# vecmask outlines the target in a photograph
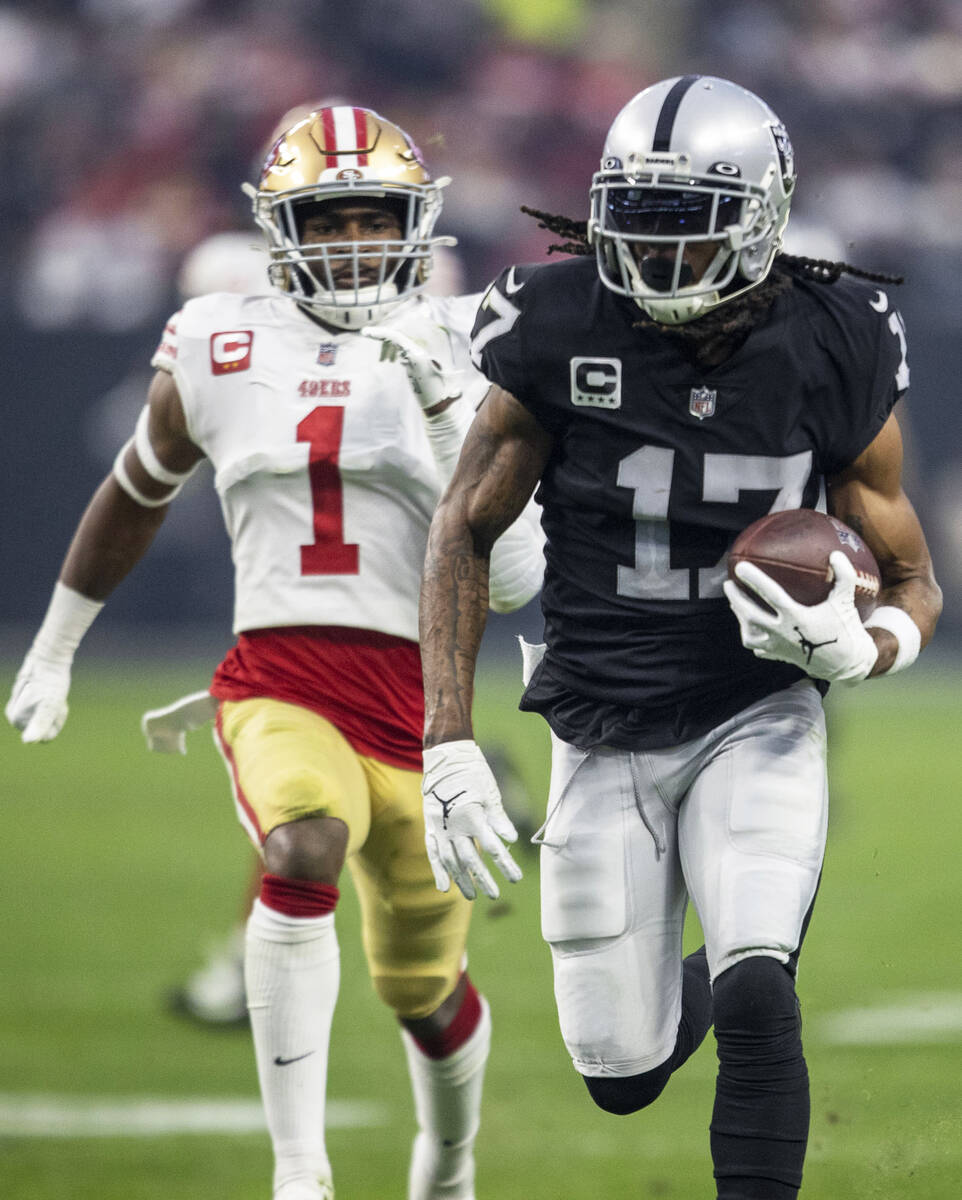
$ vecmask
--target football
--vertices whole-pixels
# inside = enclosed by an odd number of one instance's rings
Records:
[[[857,571],[855,599],[856,607],[863,622],[875,607],[881,584],[879,569],[873,553],[858,534],[836,518],[811,509],[795,509],[768,514],[750,525],[737,536],[729,552],[728,575],[764,607],[769,607],[735,578],[734,569],[739,562],[751,562],[776,581],[799,603],[812,606],[826,599],[835,580],[828,556],[838,549],[847,555]]]

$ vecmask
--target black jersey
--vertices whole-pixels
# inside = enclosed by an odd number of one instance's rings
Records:
[[[573,744],[652,748],[694,738],[759,698],[803,677],[795,666],[759,660],[742,647],[736,621],[722,593],[728,547],[739,531],[769,511],[824,505],[824,480],[851,463],[879,432],[907,382],[903,324],[885,291],[845,275],[832,285],[795,279],[738,349],[718,367],[699,369],[673,339],[642,323],[636,305],[602,287],[593,257],[509,269],[488,289],[471,335],[474,359],[490,380],[513,394],[555,438],[536,496],[543,508],[547,564],[542,596],[547,652],[520,705],[543,713],[557,734]]]

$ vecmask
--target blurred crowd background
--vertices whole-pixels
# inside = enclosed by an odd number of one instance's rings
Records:
[[[0,574],[0,620],[9,655],[20,655],[41,613],[79,511],[130,431],[149,376],[148,362],[166,317],[179,306],[189,251],[212,234],[251,229],[240,182],[256,179],[262,153],[282,114],[304,103],[340,101],[376,108],[413,134],[435,175],[452,175],[438,232],[456,235],[460,246],[444,268],[453,290],[482,290],[507,262],[543,260],[551,239],[519,205],[586,217],[588,184],[612,117],[633,94],[659,78],[693,71],[726,76],[761,94],[783,118],[793,139],[800,178],[787,248],[906,276],[897,298],[908,328],[913,390],[904,411],[908,488],[925,522],[948,599],[942,644],[960,632],[962,585],[962,340],[959,314],[962,273],[962,2],[955,0],[576,0],[25,0],[0,4],[0,270],[0,370],[3,382],[2,468],[4,569]],[[196,478],[174,507],[148,560],[122,587],[107,610],[115,626],[141,624],[140,643],[163,648],[171,629],[216,628],[229,638],[230,570],[216,502],[207,476]],[[233,247],[253,256],[254,232]]]

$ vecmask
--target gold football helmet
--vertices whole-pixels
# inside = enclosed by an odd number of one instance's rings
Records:
[[[252,199],[254,220],[266,236],[271,260],[268,272],[271,282],[331,325],[351,330],[378,321],[425,286],[431,272],[433,247],[454,244],[454,239],[431,236],[442,206],[441,191],[450,179],[432,180],[417,147],[403,130],[371,110],[342,104],[312,111],[278,137],[267,154],[257,188],[245,183],[244,190]],[[388,201],[402,229],[401,240],[307,244],[302,241],[304,222],[324,203],[335,198]],[[370,283],[371,263],[377,264],[377,281]],[[346,274],[353,278],[353,286],[343,283]],[[342,270],[347,262],[353,271]]]

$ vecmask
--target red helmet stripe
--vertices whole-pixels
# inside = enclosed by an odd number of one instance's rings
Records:
[[[365,110],[358,108],[354,108],[354,116],[357,139],[356,144],[359,150],[366,148],[368,139],[367,128],[367,114]],[[357,166],[368,166],[368,155],[365,153],[358,153]]]
[[[369,138],[367,126],[367,110],[344,106],[322,109],[321,115],[326,155],[325,165],[327,169],[338,167],[363,167],[369,165],[369,157],[366,151]]]
[[[329,168],[336,167],[338,160],[336,155],[329,152],[337,149],[334,111],[330,108],[324,108],[321,114],[325,145],[327,152],[325,167]]]

